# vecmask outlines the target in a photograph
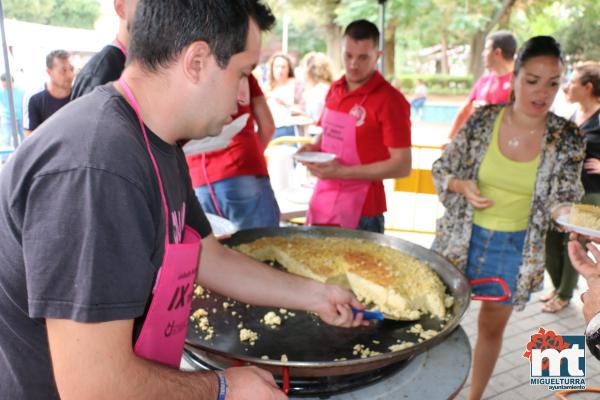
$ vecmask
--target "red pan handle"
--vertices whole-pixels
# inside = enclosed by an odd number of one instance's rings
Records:
[[[504,295],[500,296],[471,296],[472,300],[491,301],[499,302],[508,300],[511,296],[510,290],[508,286],[504,280],[498,277],[490,277],[486,278],[471,280],[469,282],[470,285],[473,286],[486,283],[495,283],[499,284],[502,288]]]
[[[289,368],[287,367],[283,367],[282,382],[282,391],[287,395],[289,391],[290,385]]]

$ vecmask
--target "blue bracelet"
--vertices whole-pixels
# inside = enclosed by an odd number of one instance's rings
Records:
[[[218,380],[219,385],[218,394],[217,400],[225,400],[226,396],[227,388],[227,382],[223,371],[217,371],[216,373]]]

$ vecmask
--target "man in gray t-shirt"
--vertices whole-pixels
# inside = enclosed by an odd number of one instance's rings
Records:
[[[147,320],[149,304],[154,304],[153,287],[163,260],[166,238],[169,244],[180,243],[180,230],[185,223],[203,236],[197,282],[210,289],[248,303],[312,311],[332,325],[350,327],[362,324],[361,316],[353,317],[351,307],[362,307],[347,290],[279,272],[218,244],[194,195],[179,141],[199,139],[220,131],[235,110],[241,79],[250,73],[259,59],[260,31],[269,28],[274,22],[269,10],[257,0],[206,1],[192,0],[185,2],[139,0],[130,45],[130,61],[122,76],[137,102],[124,96],[123,85],[109,84],[63,107],[17,150],[0,175],[0,399],[161,398],[215,399],[220,390],[228,390],[228,399],[263,398],[284,399],[270,374],[253,367],[228,369],[220,373],[186,373],[138,357],[134,351],[141,323]],[[168,217],[168,230],[156,173],[149,154],[153,154],[165,189]],[[148,147],[142,135],[142,126],[132,106],[137,104],[148,136]]]

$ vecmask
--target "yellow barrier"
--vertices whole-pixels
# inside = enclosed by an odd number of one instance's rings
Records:
[[[428,194],[436,194],[435,186],[434,185],[431,170],[413,169],[408,177],[404,178],[395,179],[394,186],[394,191]]]
[[[312,138],[308,137],[294,136],[282,136],[275,139],[274,139],[269,143],[267,147],[284,144],[308,144],[312,143]]]

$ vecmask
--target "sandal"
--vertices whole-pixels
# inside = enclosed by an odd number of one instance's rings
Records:
[[[553,299],[549,301],[543,306],[541,311],[547,313],[556,313],[562,310],[568,306],[569,306],[570,302],[570,300],[563,300],[558,297],[554,297]]]
[[[554,298],[556,294],[554,290],[551,291],[546,293],[540,296],[539,300],[542,302],[546,303]]]

